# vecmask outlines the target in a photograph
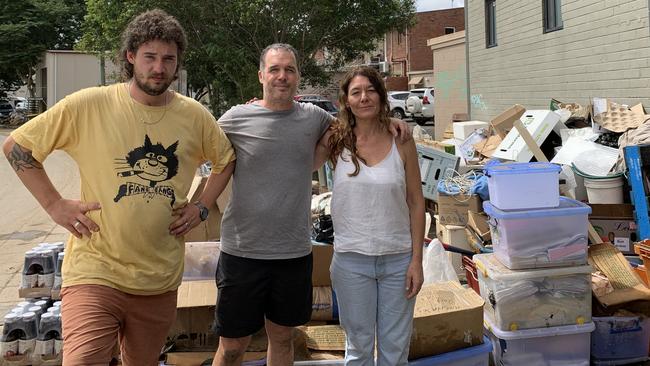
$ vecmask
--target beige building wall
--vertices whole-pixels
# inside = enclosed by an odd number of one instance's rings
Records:
[[[469,60],[470,97],[471,119],[476,120],[489,120],[503,110],[516,102],[528,108],[548,108],[551,97],[566,102],[588,103],[590,97],[606,97],[625,104],[644,103],[647,111],[650,106],[650,41],[648,0],[561,0],[563,30],[543,33],[542,0],[496,0],[496,32],[497,46],[486,49],[485,32],[485,1],[471,0],[465,2],[468,19],[467,36]]]
[[[47,51],[45,59],[45,71],[47,79],[46,85],[47,95],[47,104],[48,108],[68,95],[79,90],[89,87],[99,86],[101,83],[100,79],[101,71],[100,60],[96,55],[73,51]],[[107,58],[105,64],[106,83],[111,84],[115,82],[119,69]]]
[[[467,113],[467,88],[466,65],[465,36],[465,31],[462,31],[428,40],[427,45],[431,47],[433,54],[433,63],[434,67],[433,84],[435,96],[434,106],[435,124],[435,140],[442,140],[445,129],[452,123],[452,115],[458,113]]]

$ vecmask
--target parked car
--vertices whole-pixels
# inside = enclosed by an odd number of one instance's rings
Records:
[[[298,94],[300,95],[295,95],[294,98],[295,101],[303,101],[320,100],[324,100],[325,98],[320,95],[316,94]]]
[[[14,108],[11,103],[5,100],[0,100],[0,119],[4,119],[9,118],[10,115],[14,112]]]
[[[415,122],[419,125],[425,125],[427,121],[434,119],[434,89],[430,88],[418,88],[411,90],[406,101],[406,109],[412,116]]]
[[[321,97],[320,99],[314,98],[310,96],[306,98],[301,98],[297,99],[298,102],[303,103],[310,103],[315,105],[326,111],[334,116],[338,116],[338,110],[334,104],[330,101]]]
[[[406,101],[410,93],[407,91],[388,91],[388,100],[390,107],[390,115],[395,118],[404,119],[410,115],[406,109]]]

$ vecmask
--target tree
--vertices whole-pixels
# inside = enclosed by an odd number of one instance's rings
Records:
[[[80,27],[85,11],[85,5],[83,0],[22,0],[20,1],[4,1],[0,7],[0,49],[4,50],[0,54],[0,96],[4,96],[8,91],[12,91],[26,84],[32,98],[34,95],[33,76],[35,72],[35,67],[41,60],[46,50],[51,49],[71,49],[80,36]]]
[[[82,44],[87,49],[98,51],[119,49],[119,33],[133,15],[144,9],[158,7],[177,17],[186,29],[189,43],[184,66],[188,72],[188,81],[191,88],[201,94],[209,94],[212,110],[218,114],[230,106],[260,95],[261,90],[257,77],[259,54],[269,44],[279,42],[292,44],[299,51],[303,83],[314,85],[324,85],[329,81],[330,75],[344,64],[373,49],[376,41],[381,39],[385,33],[393,29],[405,29],[414,19],[414,0],[359,0],[355,1],[335,0],[201,0],[180,2],[168,0],[130,2],[89,0],[87,25]],[[96,2],[101,2],[101,6],[90,6]]]

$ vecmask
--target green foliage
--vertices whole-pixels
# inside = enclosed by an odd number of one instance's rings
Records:
[[[0,56],[0,96],[4,95],[9,91],[15,90],[26,83],[33,93],[32,77],[35,65],[39,63],[47,49],[71,49],[74,43],[80,36],[80,26],[85,10],[84,0],[22,0],[20,1],[3,1],[0,5]]]
[[[414,0],[359,0],[355,1],[335,0],[210,0],[180,1],[168,0],[122,1],[88,0],[88,8],[81,48],[94,51],[119,50],[121,32],[132,17],[143,10],[158,7],[177,17],[186,30],[189,43],[184,66],[188,72],[188,82],[190,87],[201,94],[209,94],[212,109],[217,115],[233,104],[245,101],[254,96],[261,96],[261,89],[257,77],[260,53],[269,44],[278,42],[289,43],[299,51],[303,83],[314,85],[326,85],[332,72],[338,70],[344,63],[355,59],[363,53],[374,49],[375,42],[381,39],[385,33],[393,29],[404,29],[414,20]]]

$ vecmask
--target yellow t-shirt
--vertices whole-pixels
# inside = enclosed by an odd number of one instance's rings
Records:
[[[175,93],[166,107],[148,107],[131,99],[124,83],[110,86],[85,89],[68,96],[44,113],[29,121],[11,134],[18,144],[32,151],[33,157],[40,162],[44,161],[48,154],[57,149],[66,151],[78,164],[81,178],[81,200],[85,202],[100,202],[101,210],[88,212],[87,216],[99,225],[100,231],[87,238],[78,239],[72,235],[68,241],[62,272],[64,287],[82,284],[100,284],[136,295],[155,295],[176,289],[182,280],[184,249],[184,239],[170,235],[168,227],[174,219],[171,211],[187,203],[187,195],[197,168],[203,161],[211,160],[213,173],[220,173],[227,164],[235,159],[231,144],[210,113],[193,99]]]

